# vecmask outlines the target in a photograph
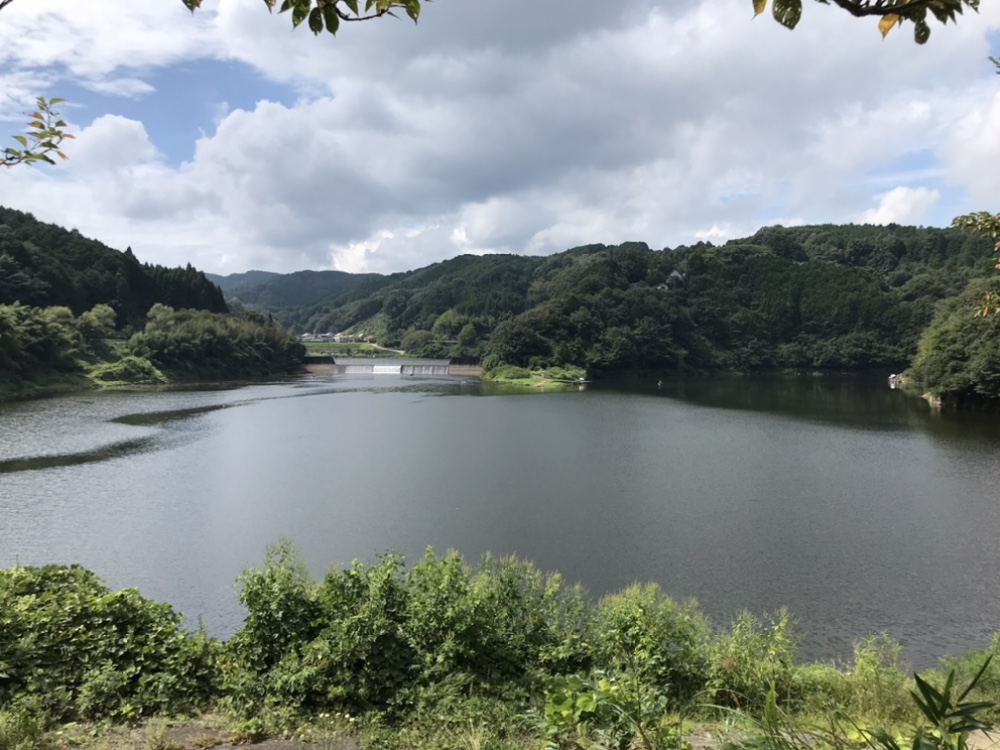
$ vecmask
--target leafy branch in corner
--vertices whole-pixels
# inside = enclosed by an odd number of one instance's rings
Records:
[[[914,23],[914,39],[919,44],[924,44],[929,38],[931,30],[927,22],[928,11],[941,23],[957,22],[957,16],[963,13],[966,7],[978,12],[980,0],[816,0],[827,5],[832,3],[856,17],[879,17],[878,27],[884,38],[897,25],[907,21]],[[802,16],[802,0],[772,0],[772,13],[777,22],[790,29],[794,29]],[[752,0],[755,17],[765,11],[769,0]]]
[[[66,124],[52,107],[65,100],[58,98],[46,99],[39,96],[36,100],[36,109],[30,114],[26,134],[12,136],[22,148],[9,147],[3,150],[3,166],[8,167],[24,163],[29,164],[36,162],[56,163],[51,155],[55,155],[64,160],[68,158],[60,149],[63,141],[75,137],[65,131]],[[0,0],[8,4],[13,0]]]
[[[416,23],[421,12],[421,0],[364,0],[363,10],[358,0],[283,0],[277,12],[282,13],[291,11],[292,24],[294,28],[305,22],[314,34],[320,34],[324,29],[332,34],[336,34],[342,22],[366,21],[387,16],[395,16],[392,9],[401,8]],[[182,0],[185,6],[193,12],[202,5],[202,0]],[[263,0],[269,11],[273,11],[278,0]]]

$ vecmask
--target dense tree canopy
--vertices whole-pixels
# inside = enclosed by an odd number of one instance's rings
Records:
[[[193,310],[177,310],[165,305],[157,304],[150,309],[144,330],[131,338],[128,344],[128,353],[148,360],[166,372],[183,378],[218,379],[227,380],[294,371],[301,361],[303,347],[298,340],[266,316],[251,312],[238,317]]]
[[[975,406],[987,400],[1000,400],[1000,315],[976,315],[976,306],[986,293],[996,298],[1000,285],[997,280],[975,279],[960,296],[941,302],[930,326],[923,333],[910,375],[918,386],[953,405]]]
[[[832,369],[885,368],[898,371],[915,356],[919,336],[932,319],[937,301],[958,295],[971,279],[990,275],[989,243],[972,233],[928,228],[825,225],[787,228],[770,227],[720,247],[704,244],[654,252],[643,243],[584,246],[546,257],[503,255],[463,256],[406,274],[370,278],[322,301],[265,308],[286,325],[300,331],[361,333],[417,356],[481,358],[485,366],[540,367],[574,365],[598,373],[691,371],[718,368],[745,370],[772,368]],[[266,287],[283,277],[265,281],[257,299],[268,299]]]
[[[139,324],[153,303],[162,303],[172,306],[224,312],[227,308],[220,289],[189,264],[182,269],[140,263],[130,249],[120,252],[83,236],[78,232],[38,221],[31,214],[0,207],[0,304],[20,303],[39,307],[66,306],[77,316],[99,304],[109,305],[115,311],[118,325]]]

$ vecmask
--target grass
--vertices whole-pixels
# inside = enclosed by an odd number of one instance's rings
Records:
[[[533,370],[511,366],[503,366],[483,375],[483,379],[498,383],[538,388],[569,388],[577,385],[586,379],[586,372],[581,368],[571,366],[542,368]]]
[[[0,380],[0,402],[84,390],[94,387],[92,383],[82,374],[68,374],[35,378],[23,381]]]

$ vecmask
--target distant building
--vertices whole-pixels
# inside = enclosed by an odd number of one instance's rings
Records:
[[[686,280],[686,275],[675,269],[670,273],[665,281],[657,285],[656,289],[661,292],[665,292]]]

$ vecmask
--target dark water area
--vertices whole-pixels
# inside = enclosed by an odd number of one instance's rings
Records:
[[[146,596],[171,602],[193,622],[200,616],[212,633],[225,637],[242,622],[235,581],[242,568],[259,563],[269,542],[291,538],[316,574],[394,549],[414,559],[428,547],[459,550],[471,562],[485,553],[516,554],[583,584],[597,597],[637,581],[656,581],[674,598],[695,598],[720,627],[743,608],[760,613],[788,605],[800,624],[803,658],[846,658],[856,637],[884,630],[900,641],[914,666],[929,666],[942,654],[987,646],[990,634],[999,629],[1000,419],[976,414],[936,414],[922,401],[889,389],[882,378],[740,378],[678,382],[633,381],[598,384],[566,392],[514,392],[456,379],[402,379],[397,376],[333,376],[219,390],[81,394],[0,406],[0,566],[76,562],[91,568],[115,587],[138,587]]]

